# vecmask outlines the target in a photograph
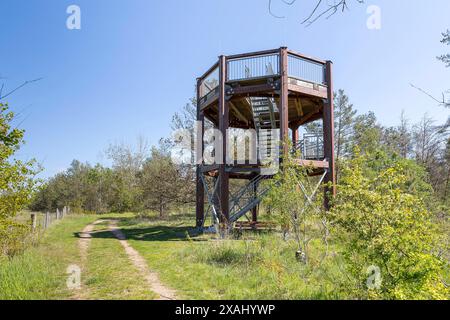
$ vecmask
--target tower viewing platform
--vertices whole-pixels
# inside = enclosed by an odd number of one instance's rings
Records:
[[[323,182],[335,182],[334,162],[332,62],[309,57],[282,47],[277,49],[219,57],[218,61],[197,80],[197,119],[202,124],[201,135],[203,136],[206,120],[226,138],[222,139],[220,156],[224,158],[217,163],[199,162],[197,169],[197,194],[196,223],[198,227],[204,226],[206,214],[210,213],[218,222],[231,224],[252,211],[252,221],[256,223],[258,206],[266,190],[258,190],[261,181],[272,176],[262,174],[260,158],[262,152],[271,154],[275,148],[281,154],[291,152],[288,144],[278,143],[290,139],[292,148],[300,148],[301,157],[297,159],[299,166],[309,166],[315,168],[314,174],[323,175]],[[254,129],[257,140],[250,148],[254,148],[259,160],[254,163],[229,162],[230,142],[227,135],[230,130]],[[322,119],[319,132],[304,134],[300,140],[300,128],[308,123]],[[230,179],[245,179],[249,182],[235,194],[230,194]],[[207,177],[213,179],[212,183],[206,183]],[[202,139],[201,155],[204,151],[204,143]]]

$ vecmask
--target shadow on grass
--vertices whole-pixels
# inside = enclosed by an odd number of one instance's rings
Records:
[[[207,241],[206,239],[198,238],[200,235],[194,228],[186,226],[177,226],[155,225],[150,226],[131,228],[119,228],[125,235],[127,240],[150,241]],[[89,233],[92,239],[98,238],[111,239],[116,237],[108,230],[100,230]],[[127,226],[132,225],[128,223],[130,218],[112,218],[119,221],[122,226]],[[83,237],[83,233],[79,232],[73,234],[78,238]],[[106,216],[105,219],[109,219]]]

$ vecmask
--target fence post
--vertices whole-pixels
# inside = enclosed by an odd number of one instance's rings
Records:
[[[60,212],[58,208],[56,208],[56,219],[59,220],[60,218]]]
[[[63,220],[66,214],[67,207],[65,206],[64,205],[62,212],[62,216]]]
[[[32,231],[35,231],[36,227],[37,214],[35,213],[31,213],[31,219]]]
[[[45,216],[44,225],[44,229],[47,229],[49,226],[49,219],[50,215],[49,212],[46,212]]]

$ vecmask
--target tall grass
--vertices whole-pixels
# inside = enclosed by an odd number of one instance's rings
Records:
[[[69,298],[71,294],[66,287],[66,280],[67,278],[66,269],[69,264],[80,264],[76,233],[86,225],[97,218],[93,216],[72,216],[57,222],[49,228],[43,236],[39,244],[27,249],[21,254],[16,255],[11,258],[0,258],[0,299],[25,299],[29,300],[42,299],[64,299]]]
[[[0,263],[0,299],[4,300],[15,299],[56,299],[60,295],[62,278],[59,273],[58,266],[47,259],[39,253],[39,251],[33,248],[27,251],[22,255],[18,255],[11,259],[3,259]]]
[[[296,246],[294,241],[283,241],[279,233],[271,233],[261,235],[252,235],[241,240],[213,240],[201,243],[193,242],[183,250],[179,251],[179,257],[185,262],[185,266],[190,264],[195,265],[198,270],[207,270],[207,276],[201,273],[196,276],[197,283],[190,283],[186,289],[196,298],[204,297],[205,291],[209,291],[207,297],[212,298],[237,299],[342,299],[349,298],[344,289],[347,280],[341,266],[342,262],[337,255],[331,253],[322,261],[321,256],[324,251],[323,245],[319,242],[311,243],[311,254],[314,258],[310,264],[306,265],[295,259]],[[196,286],[203,287],[201,294],[197,295]],[[184,276],[178,274],[178,278]]]

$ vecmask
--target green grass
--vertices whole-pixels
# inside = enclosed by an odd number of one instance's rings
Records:
[[[145,258],[150,268],[158,273],[162,283],[176,290],[178,298],[193,299],[347,299],[351,297],[345,287],[350,287],[339,253],[340,248],[335,245],[330,246],[328,256],[321,264],[317,263],[325,246],[319,241],[311,242],[311,262],[310,267],[296,261],[295,255],[296,247],[294,241],[284,241],[279,232],[245,233],[238,239],[218,240],[213,236],[203,235],[197,236],[191,227],[195,217],[188,214],[174,214],[161,221],[154,214],[142,217],[131,214],[110,214],[106,215],[69,216],[51,226],[37,247],[29,248],[25,253],[10,260],[0,260],[0,299],[68,299],[76,297],[87,299],[155,299],[155,294],[150,291],[147,284],[129,260],[122,246],[107,229],[106,223],[97,225],[88,250],[87,263],[83,268],[82,278],[83,290],[76,292],[66,289],[66,267],[71,264],[81,265],[77,233],[88,224],[100,219],[117,219],[130,244]]]
[[[98,224],[93,231],[98,231],[101,237],[93,237],[88,252],[87,265],[82,267],[82,289],[73,291],[67,289],[66,282],[68,275],[66,271],[68,266],[72,264],[81,266],[81,260],[78,243],[78,233],[87,225],[99,219],[114,218],[120,217],[129,218],[133,216],[129,214],[111,214],[107,216],[89,215],[70,216],[61,221],[56,222],[45,232],[38,246],[27,249],[24,253],[13,258],[0,260],[0,299],[24,299],[28,300],[39,299],[70,299],[74,297],[84,299],[153,299],[156,295],[150,290],[128,258],[122,246],[107,229],[106,224]]]
[[[120,224],[130,243],[147,261],[150,267],[159,273],[162,282],[178,291],[179,296],[189,299],[333,299],[344,298],[338,287],[346,280],[339,267],[338,258],[331,254],[320,266],[306,267],[295,259],[295,243],[283,241],[277,232],[263,234],[247,233],[242,240],[215,240],[207,236],[196,237],[187,235],[191,230],[193,218],[188,216],[175,216],[163,222],[153,219],[141,220],[134,218],[122,218]],[[321,243],[316,243],[313,247],[312,256],[322,253]]]
[[[10,259],[4,259],[0,260],[0,299],[69,299],[72,293],[66,289],[66,280],[67,278],[66,269],[69,264],[80,264],[80,259],[78,249],[78,238],[73,235],[80,230],[87,224],[97,219],[95,216],[71,216],[57,222],[47,230],[38,246],[27,249],[23,254]]]
[[[128,257],[119,241],[108,230],[106,222],[98,225],[94,228],[96,234],[92,240],[89,248],[86,272],[83,283],[85,288],[84,292],[80,297],[88,299],[106,299],[110,300],[119,299],[131,299],[135,300],[146,299],[153,299],[157,296],[150,291],[147,284],[142,278],[135,266],[129,261]]]

